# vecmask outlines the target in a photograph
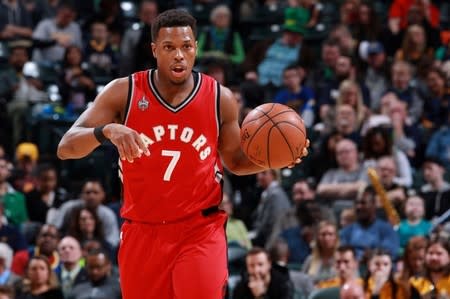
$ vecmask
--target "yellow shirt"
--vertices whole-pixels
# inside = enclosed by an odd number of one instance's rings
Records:
[[[378,295],[380,299],[407,299],[408,297],[408,293],[401,285],[397,284],[396,285],[396,291],[395,298],[392,298],[393,287],[391,281],[387,281],[382,287]],[[374,282],[372,277],[370,277],[368,281],[368,283],[366,293],[366,298],[371,298],[373,294]]]
[[[447,275],[438,280],[436,284],[435,284],[427,278],[425,277],[414,277],[410,278],[410,282],[411,284],[420,294],[422,296],[431,292],[436,288],[437,292],[437,294],[442,295],[450,295],[450,275]]]
[[[321,289],[323,288],[340,287],[342,284],[340,277],[335,277],[330,279],[322,281],[317,284],[317,288]],[[361,278],[357,278],[356,280],[362,287],[363,285],[363,281]]]

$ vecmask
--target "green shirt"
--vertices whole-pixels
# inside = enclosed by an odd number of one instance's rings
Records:
[[[8,220],[9,224],[16,226],[20,226],[24,222],[28,220],[28,217],[25,200],[25,195],[17,191],[9,185],[6,194],[0,196],[0,200],[3,204],[4,215]]]
[[[251,242],[248,236],[248,231],[244,224],[241,220],[230,217],[228,220],[226,228],[226,232],[227,240],[229,243],[234,241],[239,243],[242,246],[248,249],[250,249],[252,246]]]

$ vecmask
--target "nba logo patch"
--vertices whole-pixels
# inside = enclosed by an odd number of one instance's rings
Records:
[[[143,98],[141,98],[138,102],[138,108],[142,111],[144,111],[148,109],[149,103],[145,98],[144,96]]]

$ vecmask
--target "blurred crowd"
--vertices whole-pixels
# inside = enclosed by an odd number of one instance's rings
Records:
[[[40,0],[0,0],[0,299],[63,298],[121,298],[117,254],[119,244],[121,195],[117,171],[117,152],[111,144],[102,145],[84,160],[58,161],[55,154],[57,143],[64,132],[112,79],[157,66],[150,50],[151,25],[158,12],[177,7],[190,11],[197,19],[198,54],[195,70],[204,72],[232,90],[240,107],[240,121],[256,106],[271,101],[291,106],[304,119],[311,144],[308,155],[301,164],[291,169],[267,170],[256,175],[239,177],[226,172],[222,207],[229,215],[227,227],[229,266],[228,298],[302,299],[311,298],[450,298],[450,3],[445,0],[260,0],[224,1],[211,0],[137,1],[101,0],[87,1]]]

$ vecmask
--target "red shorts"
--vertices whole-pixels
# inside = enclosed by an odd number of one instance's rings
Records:
[[[197,215],[179,222],[167,224],[146,224],[126,221],[122,227],[119,254],[119,261],[120,277],[123,299],[224,299],[228,273],[227,268],[227,251],[225,230],[226,214],[221,211],[207,216]]]

